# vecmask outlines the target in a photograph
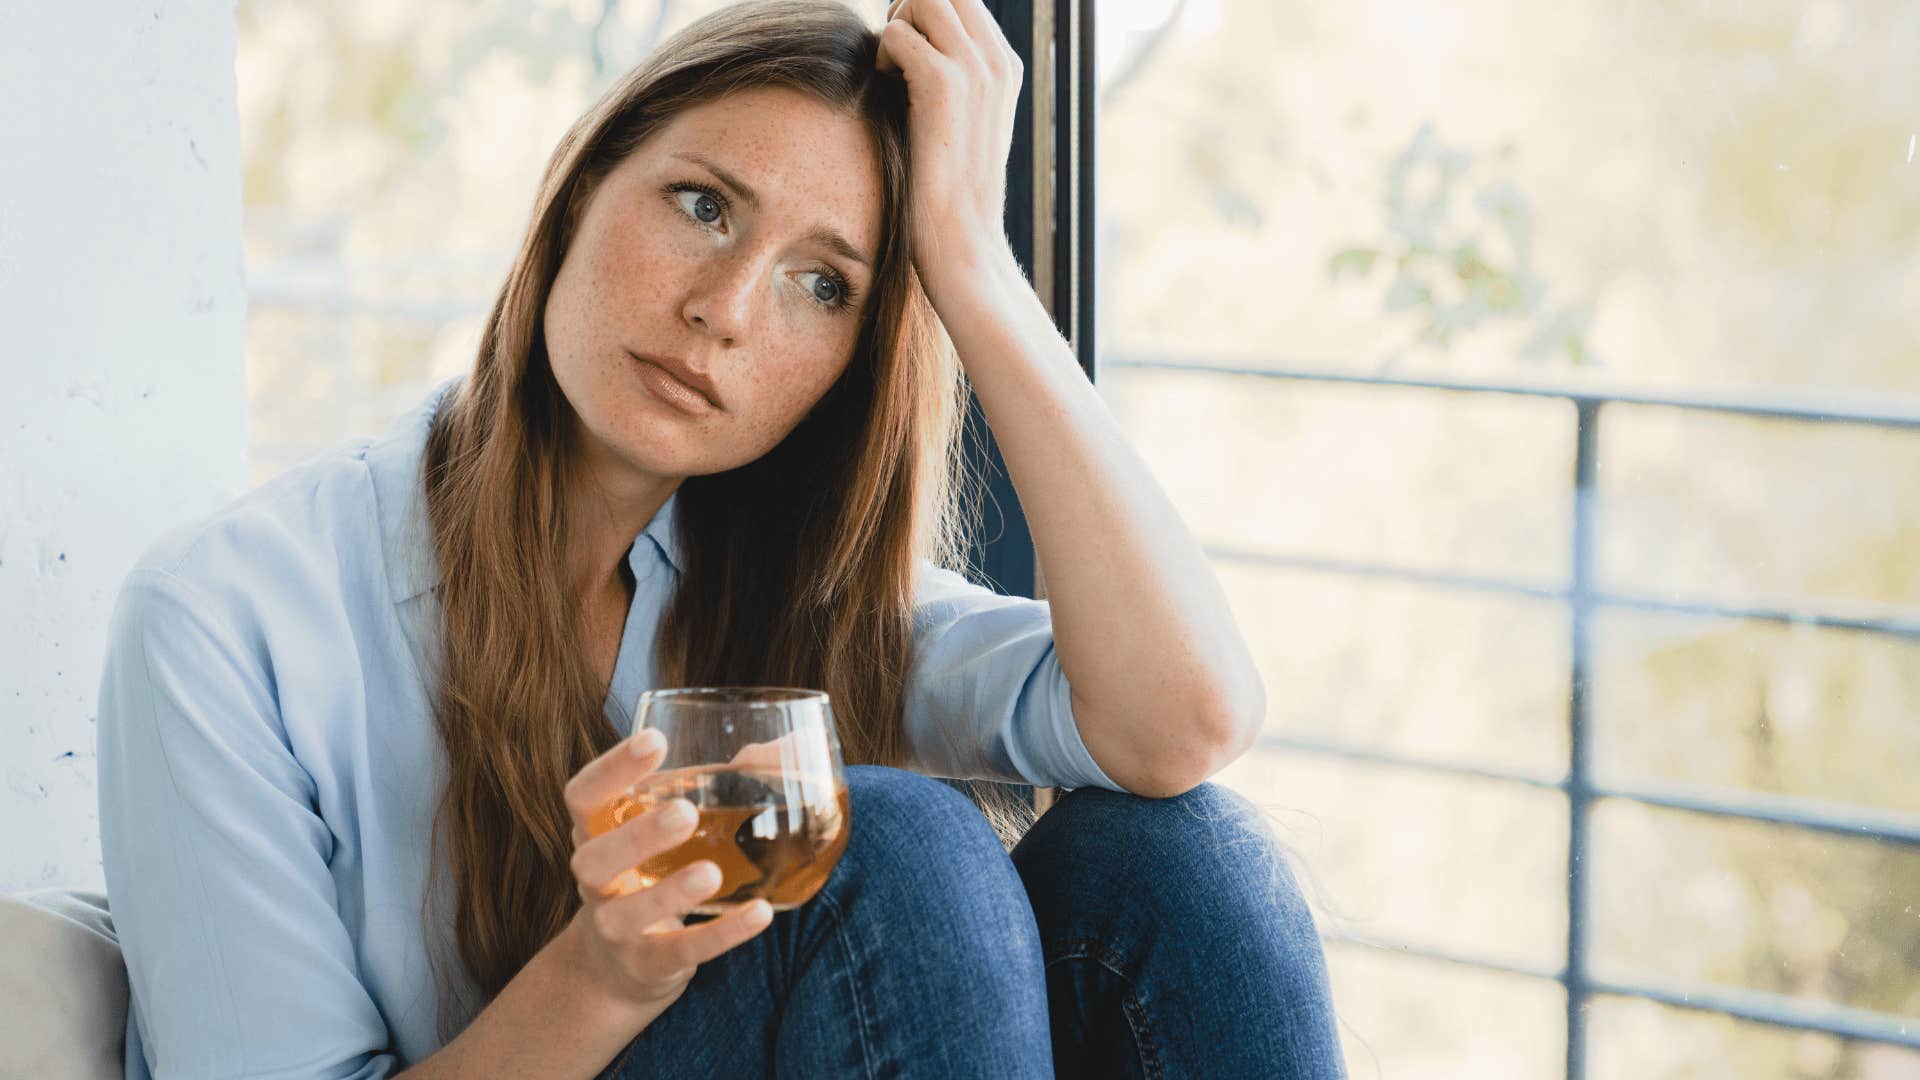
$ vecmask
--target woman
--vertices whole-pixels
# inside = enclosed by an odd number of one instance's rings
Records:
[[[1265,708],[1259,678],[1199,552],[1079,371],[1007,250],[999,222],[1019,65],[979,0],[910,0],[877,35],[834,4],[753,3],[721,11],[672,38],[573,127],[551,159],[522,249],[490,317],[475,367],[376,439],[313,460],[155,546],[128,580],[117,607],[99,717],[104,867],[132,983],[129,1075],[442,1076],[994,1075],[1332,1075],[1341,1069],[1314,926],[1271,839],[1247,804],[1203,780],[1246,747]],[[607,888],[621,870],[683,840],[692,826],[669,805],[589,839],[585,815],[662,760],[658,736],[634,737],[628,707],[648,685],[817,685],[836,701],[856,821],[851,845],[814,901],[774,918],[761,903],[691,924],[682,917],[717,884],[705,863],[629,896]],[[1003,447],[1048,572],[1051,604],[993,596],[953,573],[952,452],[962,385],[956,352]],[[1008,853],[963,796],[921,774],[1004,778],[1073,790]]]

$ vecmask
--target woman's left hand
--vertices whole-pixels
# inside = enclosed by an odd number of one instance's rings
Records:
[[[1005,178],[1023,67],[981,0],[894,0],[881,36],[876,65],[881,71],[899,69],[908,84],[912,196],[911,227],[915,264],[930,300],[950,274],[971,274],[983,260],[1009,253],[1004,230]]]

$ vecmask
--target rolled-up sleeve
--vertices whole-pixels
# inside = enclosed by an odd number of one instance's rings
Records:
[[[934,776],[997,780],[1041,786],[1122,788],[1103,772],[1083,743],[1073,714],[1069,684],[1056,655],[1050,607],[1046,602],[998,594],[923,559],[916,581],[914,616],[915,654],[906,687],[904,721],[914,768]]]
[[[287,1077],[380,1078],[397,1071],[385,1023],[358,977],[353,946],[340,917],[328,861],[333,848],[329,827],[314,811],[314,783],[292,752],[280,723],[264,628],[216,605],[192,584],[163,570],[144,567],[127,580],[116,604],[102,686],[97,730],[103,858],[111,909],[130,981],[129,1075],[169,1077]]]

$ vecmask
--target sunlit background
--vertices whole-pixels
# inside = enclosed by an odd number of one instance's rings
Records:
[[[1568,1054],[1569,844],[1581,837],[1589,1077],[1920,1077],[1920,1051],[1703,1010],[1824,1018],[1840,1030],[1920,1040],[1920,432],[1920,6],[1895,2],[1396,0],[1099,3],[1098,327],[1101,390],[1215,561],[1270,687],[1269,741],[1219,777],[1264,805],[1300,857],[1327,941],[1350,1066],[1357,1077],[1537,1078],[1562,1075]],[[251,477],[259,481],[339,439],[378,432],[440,378],[466,370],[555,140],[609,81],[714,0],[407,5],[240,0],[239,90],[245,168]]]

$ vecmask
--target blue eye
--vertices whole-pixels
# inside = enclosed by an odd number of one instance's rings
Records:
[[[669,197],[687,214],[703,224],[711,225],[718,224],[727,210],[726,200],[718,191],[696,184],[682,183],[673,185],[668,188]],[[684,196],[694,196],[690,200]]]
[[[856,291],[850,282],[836,271],[829,269],[821,271],[809,271],[818,275],[820,279],[809,291],[814,299],[828,309],[836,312],[849,310],[854,306]],[[822,292],[822,286],[826,287],[826,292]]]
[[[818,273],[816,282],[811,291],[815,299],[831,306],[839,306],[844,300],[844,290],[838,282],[825,273]]]

